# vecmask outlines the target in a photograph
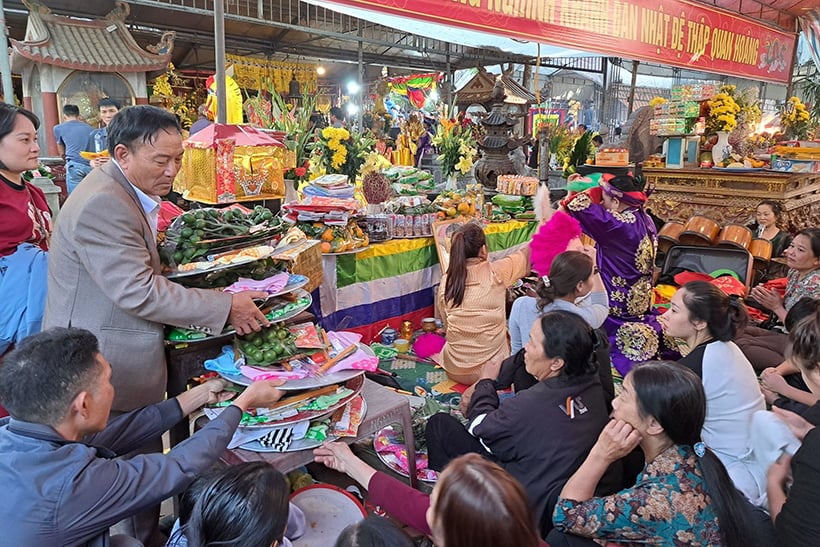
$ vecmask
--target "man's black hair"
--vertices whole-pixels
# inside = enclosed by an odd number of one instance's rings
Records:
[[[181,128],[175,115],[165,110],[149,105],[139,105],[129,107],[119,112],[112,120],[108,127],[108,148],[110,156],[115,158],[114,149],[118,144],[122,144],[133,151],[137,145],[152,144],[157,136],[161,131],[170,132],[175,132],[181,135]]]

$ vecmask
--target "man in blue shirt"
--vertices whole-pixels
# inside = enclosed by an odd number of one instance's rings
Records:
[[[90,152],[96,153],[104,151],[108,149],[107,140],[108,135],[107,130],[111,121],[122,108],[121,104],[117,100],[110,98],[104,98],[99,101],[98,106],[100,117],[103,127],[93,130],[89,135],[84,150]],[[102,166],[110,160],[109,156],[95,158],[90,161],[90,165],[92,169]]]
[[[91,126],[80,119],[80,112],[77,105],[67,104],[63,107],[64,122],[55,126],[53,130],[55,139],[60,153],[66,161],[66,184],[69,195],[91,169],[89,162],[81,157],[80,152],[85,148],[89,135],[93,130]]]
[[[0,503],[0,544],[19,546],[73,545],[91,547],[127,544],[120,537],[116,543],[109,538],[109,527],[185,490],[194,479],[211,467],[225,450],[244,413],[251,407],[269,407],[281,397],[280,382],[255,381],[211,422],[169,452],[122,457],[129,451],[172,427],[186,415],[205,405],[230,398],[223,390],[228,384],[223,380],[211,380],[172,399],[126,413],[109,421],[114,392],[111,366],[100,352],[96,337],[86,330],[74,328],[54,328],[26,338],[15,350],[5,356],[0,371],[0,397],[12,417],[0,420],[0,484],[4,485]]]

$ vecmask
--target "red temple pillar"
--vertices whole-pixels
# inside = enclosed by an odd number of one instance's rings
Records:
[[[32,100],[30,96],[24,96],[23,99],[23,107],[29,111],[33,111],[32,108]]]
[[[42,96],[44,121],[43,119],[43,126],[45,130],[46,150],[48,156],[57,156],[59,153],[56,142],[54,138],[53,127],[59,123],[59,115],[57,105],[57,96],[55,92],[43,92]]]
[[[149,104],[149,99],[146,97],[137,97],[135,100],[135,104],[140,105]]]

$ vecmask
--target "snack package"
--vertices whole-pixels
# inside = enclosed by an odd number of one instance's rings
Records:
[[[357,396],[346,405],[336,410],[333,415],[331,420],[334,425],[333,434],[338,437],[356,437],[358,432],[358,428],[364,417],[364,401],[361,396]]]
[[[297,348],[312,349],[322,349],[325,347],[314,324],[309,322],[289,326],[288,329],[295,338],[295,344]]]

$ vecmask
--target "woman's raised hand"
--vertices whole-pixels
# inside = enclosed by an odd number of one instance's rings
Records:
[[[595,453],[597,457],[601,458],[609,462],[613,462],[627,455],[638,446],[641,440],[641,434],[629,424],[622,420],[611,420],[602,431],[590,454]]]

